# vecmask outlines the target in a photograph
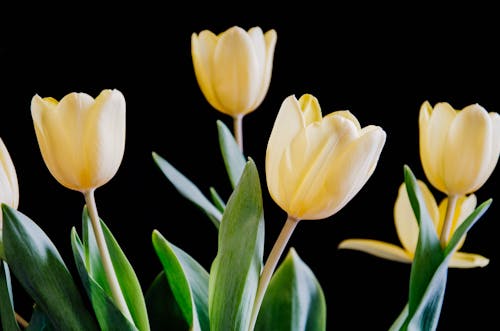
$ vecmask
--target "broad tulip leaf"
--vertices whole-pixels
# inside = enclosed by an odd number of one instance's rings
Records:
[[[0,318],[2,329],[4,330],[21,331],[15,317],[15,313],[14,309],[13,298],[10,273],[8,266],[6,262],[0,259]]]
[[[174,186],[180,194],[195,204],[211,217],[209,217],[217,228],[219,228],[219,224],[223,214],[214,206],[192,182],[163,158],[153,151],[152,155],[155,162],[160,169],[167,178]]]
[[[190,329],[176,301],[169,284],[164,271],[161,271],[154,280],[147,291],[145,296],[151,328],[153,330],[177,330],[181,331]]]
[[[106,291],[96,282],[91,273],[86,270],[84,259],[84,250],[83,245],[77,233],[75,228],[73,228],[71,234],[71,240],[74,257],[78,272],[96,315],[100,326],[102,330],[127,331],[136,331],[138,330],[132,322],[128,320],[116,306]]]
[[[101,218],[100,222],[115,273],[126,303],[134,323],[138,330],[144,331],[150,329],[145,301],[141,286],[133,268],[111,232]],[[82,214],[82,226],[84,230],[83,252],[85,252],[86,269],[89,274],[102,289],[112,298],[102,264],[90,218],[86,206]]]
[[[219,142],[223,158],[228,175],[233,188],[236,187],[237,184],[245,167],[246,162],[245,158],[238,145],[233,135],[227,127],[222,121],[218,120],[217,122]]]
[[[222,219],[219,231],[218,252],[211,268],[209,287],[209,304],[210,330],[218,330],[247,331],[249,327],[251,312],[262,267],[262,261],[264,241],[264,221],[262,201],[262,195],[258,173],[255,163],[250,159],[247,163],[239,182],[229,199]]]
[[[29,324],[25,331],[56,331],[56,330],[52,325],[46,314],[38,309],[38,306],[35,305]]]
[[[209,276],[207,271],[197,262],[184,251],[167,241],[156,229],[153,233],[153,245],[158,256],[164,268],[165,274],[173,294],[180,309],[188,325],[190,330],[204,330],[209,331],[208,308],[208,288]]]
[[[319,283],[311,270],[301,259],[292,247],[288,254],[273,276],[264,297],[255,328],[256,331],[300,331],[304,330],[313,331],[326,331],[326,303],[323,291]]]
[[[55,329],[64,330],[99,330],[93,317],[87,309],[70,273],[53,243],[42,230],[30,219],[20,212],[4,204],[2,205],[4,229],[3,236],[6,259],[13,273],[24,289],[47,316]]]

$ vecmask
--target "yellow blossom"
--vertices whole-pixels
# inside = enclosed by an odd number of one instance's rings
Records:
[[[411,207],[405,184],[403,183],[400,187],[394,207],[394,220],[397,234],[402,245],[402,247],[390,243],[369,239],[348,239],[341,242],[338,248],[345,249],[349,249],[361,251],[386,259],[406,263],[412,263],[418,240],[419,229],[417,220]],[[417,181],[426,205],[427,209],[435,227],[437,234],[440,234],[443,227],[448,201],[447,197],[438,206],[434,197],[426,185],[421,181]],[[483,267],[490,263],[488,259],[480,255],[457,251],[462,247],[465,240],[465,234],[461,239],[455,251],[452,255],[449,265],[450,267],[465,268]],[[451,229],[452,234],[474,210],[477,202],[474,193],[466,197],[463,196],[457,199],[456,208],[453,215]]]
[[[2,139],[0,137],[0,202],[9,206],[15,209],[19,208],[18,207],[19,201],[19,190],[17,176],[16,171],[9,153]],[[2,214],[0,211],[0,235],[2,228]]]
[[[117,90],[103,90],[95,99],[86,93],[70,93],[63,97],[60,102],[51,97],[43,98],[37,95],[32,98],[31,107],[31,112],[36,134],[43,159],[52,175],[64,186],[73,190],[84,192],[100,187],[110,180],[116,173],[123,158],[125,141],[125,100],[123,94]]]
[[[318,100],[310,94],[305,94],[298,100],[292,95],[285,99],[278,114],[268,142],[266,154],[266,173],[267,185],[271,196],[277,204],[291,216],[297,219],[322,219],[333,215],[352,199],[364,185],[372,174],[377,164],[386,139],[386,133],[381,127],[370,125],[362,128],[354,115],[348,111],[337,111],[329,114],[323,118]]]

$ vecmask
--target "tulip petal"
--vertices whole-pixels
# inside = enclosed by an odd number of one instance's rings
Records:
[[[302,111],[302,115],[304,119],[304,124],[306,126],[315,122],[318,122],[322,120],[322,116],[321,109],[319,102],[317,98],[310,94],[303,94],[299,100],[300,108]]]
[[[467,268],[484,267],[489,264],[489,259],[480,255],[476,254],[467,253],[461,252],[456,252],[452,254],[449,264],[449,267],[458,268]]]
[[[254,50],[254,46],[252,40],[246,31],[238,27],[232,27],[221,34],[214,53],[213,64],[212,81],[217,98],[222,105],[223,111],[230,115],[243,115],[253,110],[252,107],[260,91],[262,71],[259,68],[259,63]]]
[[[223,112],[223,107],[217,98],[212,82],[213,70],[213,57],[217,43],[218,38],[212,31],[204,30],[198,35],[194,32],[191,37],[191,51],[194,69],[197,81],[203,93],[210,105],[219,111]]]
[[[422,104],[420,111],[419,120],[420,154],[423,167],[427,177],[434,187],[447,194],[445,183],[443,179],[443,152],[446,147],[446,137],[448,129],[456,115],[455,110],[447,103],[438,103],[433,109],[427,101]]]
[[[257,108],[262,102],[266,95],[269,88],[270,83],[272,74],[273,63],[275,48],[277,40],[277,34],[275,30],[271,29],[264,34],[265,44],[265,56],[263,74],[259,94],[256,99],[254,104],[253,104],[252,108]],[[249,32],[250,35],[252,33],[252,29]]]
[[[17,209],[19,201],[19,192],[18,181],[16,171],[10,155],[2,139],[0,137],[0,186],[3,190],[0,190],[0,202],[6,204],[15,209]],[[2,227],[2,216],[0,212],[0,230]]]
[[[443,158],[444,162],[443,166],[446,170],[443,174],[448,194],[466,194],[474,191],[481,187],[490,175],[488,171],[490,166],[490,155],[492,148],[492,128],[490,117],[486,111],[480,105],[472,105],[459,112],[449,127],[448,133],[446,139],[446,148],[443,152]]]
[[[400,262],[407,263],[411,263],[414,256],[400,247],[393,244],[380,241],[376,240],[366,239],[348,239],[341,242],[338,247],[340,249],[348,249],[360,251],[385,259]]]
[[[399,188],[397,198],[394,207],[394,220],[397,234],[400,241],[405,250],[414,254],[418,242],[419,226],[413,210],[410,203],[407,190],[405,183],[402,183]],[[417,180],[418,184],[427,208],[429,214],[435,226],[439,219],[439,212],[437,204],[433,195],[425,183],[419,180]]]

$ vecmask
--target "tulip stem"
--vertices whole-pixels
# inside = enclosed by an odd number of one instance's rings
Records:
[[[259,282],[252,310],[252,312],[249,331],[253,331],[264,296],[274,271],[286,245],[288,242],[299,220],[293,217],[288,216],[286,221],[270,253],[262,271]]]
[[[26,328],[29,326],[29,323],[20,315],[16,312],[15,313],[15,318],[17,322],[21,327]]]
[[[241,152],[243,152],[243,115],[237,115],[233,117],[233,128],[235,139],[238,145]]]
[[[458,195],[449,195],[448,198],[446,213],[445,217],[440,236],[440,240],[441,246],[444,249],[448,243],[448,239],[451,229],[455,212],[456,204],[458,199]]]
[[[94,189],[92,189],[83,193],[89,213],[94,233],[104,269],[114,302],[119,310],[131,321],[133,321],[126,303],[113,267],[111,258],[107,247],[97,211],[94,195]]]

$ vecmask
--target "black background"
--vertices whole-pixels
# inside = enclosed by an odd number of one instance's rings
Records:
[[[278,35],[271,84],[266,98],[258,109],[244,118],[244,153],[256,161],[263,187],[266,228],[265,257],[285,221],[285,213],[270,199],[265,185],[264,158],[267,140],[281,103],[288,95],[310,93],[318,98],[324,115],[336,110],[350,109],[363,126],[370,124],[380,125],[387,133],[387,141],[376,170],[363,189],[339,212],[327,220],[301,222],[289,242],[316,275],[326,295],[328,314],[328,330],[387,330],[407,301],[410,266],[380,259],[360,252],[338,250],[337,245],[344,239],[357,237],[376,239],[398,244],[392,213],[397,190],[403,179],[403,164],[409,165],[417,177],[426,181],[420,162],[418,148],[418,110],[423,101],[435,102],[446,101],[458,109],[477,102],[489,111],[500,112],[499,79],[498,23],[491,9],[465,6],[438,9],[409,3],[406,7],[331,4],[322,8],[308,2],[297,6],[279,6],[274,10],[251,3],[199,6],[192,3],[163,7],[144,3],[107,9],[87,6],[65,10],[43,10],[10,26],[0,47],[0,135],[7,146],[17,170],[20,189],[20,210],[38,223],[55,243],[69,268],[74,272],[69,230],[75,225],[80,232],[80,216],[84,202],[82,194],[64,188],[50,175],[41,157],[34,132],[29,103],[35,94],[58,99],[71,92],[85,92],[95,97],[102,89],[115,88],[123,92],[127,103],[127,126],[125,155],[116,177],[95,192],[99,213],[111,229],[133,266],[145,291],[161,267],[151,245],[151,232],[156,228],[170,241],[183,249],[208,269],[216,253],[217,232],[206,216],[176,191],[152,161],[151,152],[157,152],[187,176],[205,193],[213,185],[226,200],[231,190],[218,145],[216,121],[220,119],[231,128],[231,118],[214,110],[203,97],[195,79],[190,52],[190,34],[206,29],[219,33],[234,25],[276,30]],[[500,174],[497,168],[486,184],[476,192],[479,202],[493,197],[492,206],[469,233],[462,251],[478,253],[490,258],[490,265],[481,269],[450,269],[439,330],[467,329],[486,330],[497,324],[499,285],[498,221],[500,213],[497,203]],[[23,316],[29,316],[31,301],[14,280],[16,305]],[[438,200],[444,197],[440,192],[434,191]]]

